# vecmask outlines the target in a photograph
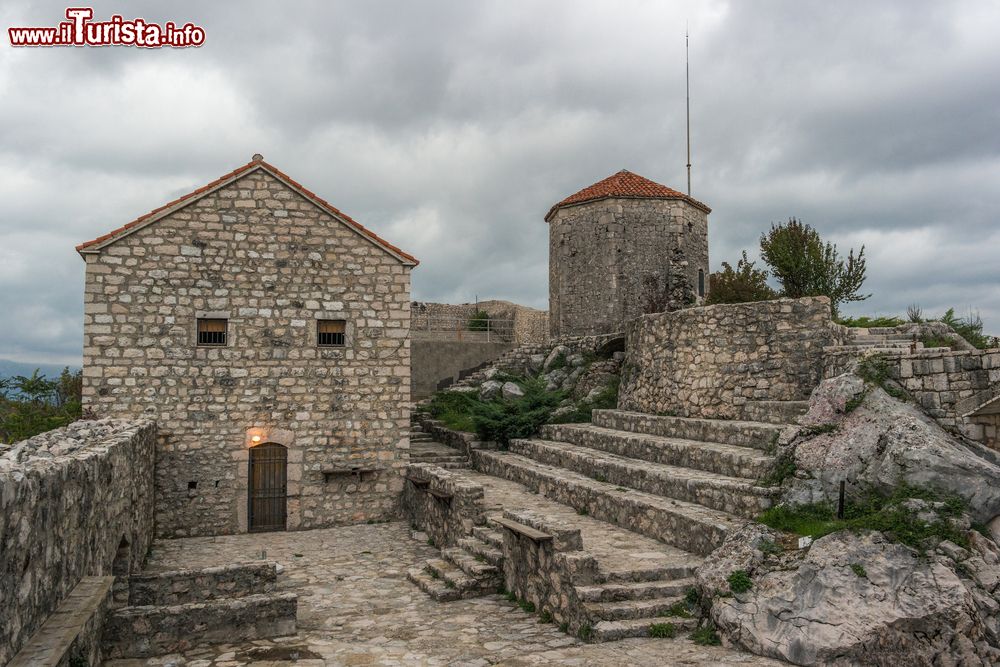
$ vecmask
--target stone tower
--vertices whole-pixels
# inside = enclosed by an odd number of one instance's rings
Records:
[[[552,207],[545,218],[550,228],[549,290],[550,294],[550,332],[552,337],[602,334],[622,331],[625,322],[642,314],[672,310],[704,300],[708,287],[708,206],[686,195],[626,170],[623,170],[566,198]]]

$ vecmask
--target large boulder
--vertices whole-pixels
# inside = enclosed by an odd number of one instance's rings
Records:
[[[973,571],[969,564],[960,569],[952,558],[936,553],[924,557],[876,532],[855,533],[844,531],[818,539],[807,552],[787,552],[771,566],[757,567],[749,591],[715,599],[710,616],[725,639],[758,654],[783,659],[799,665],[995,665],[1000,653],[993,647],[996,621],[990,618],[989,609],[997,604],[989,589],[968,578],[960,578],[956,570]],[[986,578],[991,579],[1000,571],[995,563]]]
[[[568,347],[564,345],[557,345],[548,354],[542,366],[543,372],[548,372],[559,357],[565,358],[569,353],[570,351]]]
[[[505,382],[500,389],[503,398],[508,399],[518,398],[524,396],[524,392],[519,385],[513,382]]]
[[[488,380],[479,386],[479,397],[484,400],[488,400],[500,395],[503,385],[501,382],[494,380]]]
[[[776,550],[780,550],[781,535],[767,526],[751,522],[736,530],[730,531],[724,541],[704,562],[697,572],[697,582],[699,591],[703,599],[710,599],[722,594],[732,593],[728,579],[733,572],[742,571],[752,576],[766,561],[775,557]]]
[[[800,473],[794,481],[787,497],[792,503],[836,499],[841,480],[846,481],[850,489],[876,488],[888,492],[902,484],[933,488],[959,495],[969,503],[969,510],[974,520],[987,524],[1000,514],[1000,465],[980,446],[962,441],[951,435],[911,403],[895,399],[879,387],[866,384],[858,377],[848,374],[823,381],[812,393],[809,411],[800,422],[807,427],[799,440],[793,443],[795,463]]]

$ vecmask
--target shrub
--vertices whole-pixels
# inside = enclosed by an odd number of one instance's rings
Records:
[[[849,317],[839,317],[834,320],[839,324],[852,328],[889,328],[899,326],[906,322],[898,317],[890,316],[876,316],[873,317],[869,316],[860,316],[855,318]]]
[[[983,349],[1000,346],[1000,341],[995,337],[988,336],[983,333],[984,324],[979,314],[970,310],[969,314],[964,318],[956,317],[954,308],[949,308],[939,321],[947,324],[957,333],[976,348]]]
[[[752,581],[746,571],[742,570],[736,570],[730,574],[727,580],[729,584],[731,591],[736,594],[740,594],[749,591],[752,587]]]
[[[709,278],[710,289],[705,304],[743,303],[768,300],[778,298],[778,293],[767,284],[768,271],[755,268],[755,263],[749,260],[744,249],[735,269],[726,262],[722,263],[723,271],[712,273]]]
[[[482,310],[478,310],[470,316],[467,325],[468,331],[486,331],[489,329],[490,317],[488,313]]]
[[[772,468],[761,480],[762,486],[775,487],[781,486],[788,479],[794,476],[797,470],[794,455],[791,451],[786,451],[777,457]]]
[[[708,623],[696,629],[691,633],[690,637],[696,644],[706,646],[717,646],[721,644],[721,640],[712,624]]]
[[[676,626],[672,623],[655,623],[650,625],[648,631],[650,638],[674,638],[676,635]]]

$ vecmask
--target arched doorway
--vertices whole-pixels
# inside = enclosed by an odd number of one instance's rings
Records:
[[[279,444],[270,442],[261,444],[250,449],[249,467],[248,516],[248,528],[249,532],[280,531],[286,529],[287,477],[287,449]]]

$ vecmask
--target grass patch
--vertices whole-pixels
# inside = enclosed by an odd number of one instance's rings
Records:
[[[689,637],[698,645],[707,646],[717,646],[721,645],[721,640],[713,625],[706,624],[693,631]]]
[[[515,593],[511,591],[507,591],[509,592],[506,592],[505,597],[509,602],[516,603],[517,601],[517,597]]]
[[[578,632],[578,636],[581,640],[585,641],[589,641],[593,636],[593,631],[592,627],[588,624],[583,624],[580,628]]]
[[[856,576],[863,578],[867,578],[867,573],[865,569],[861,564],[857,563],[853,563],[849,566]]]
[[[950,339],[944,337],[932,335],[926,335],[921,337],[920,341],[925,348],[936,348],[940,347],[943,348],[956,349],[956,344]]]
[[[551,418],[549,423],[590,423],[592,419],[592,412],[596,409],[617,409],[620,384],[620,377],[616,377],[610,384],[605,387],[590,401],[582,401],[576,405],[574,410],[566,414]]]
[[[732,572],[727,579],[731,590],[734,594],[740,594],[749,591],[752,587],[752,580],[746,571],[742,570],[737,570]]]
[[[759,519],[764,524],[781,531],[817,538],[842,530],[872,530],[882,532],[895,541],[915,549],[921,554],[925,553],[925,542],[947,540],[967,548],[968,542],[966,534],[954,526],[949,519],[960,516],[968,506],[961,497],[932,490],[903,485],[899,487],[890,495],[870,491],[846,505],[844,519],[837,519],[835,506],[831,503],[815,503],[796,506],[779,505],[764,512]],[[943,505],[935,510],[939,518],[929,523],[924,522],[910,509],[903,507],[905,501],[913,498]]]
[[[855,411],[863,402],[867,396],[868,392],[866,389],[847,401],[844,408],[844,413],[849,414]]]
[[[589,511],[586,507],[582,507],[578,509],[577,510],[577,514],[581,516],[587,516],[589,515]]]
[[[524,612],[529,613],[534,613],[536,609],[535,604],[527,600],[518,600],[518,605]]]
[[[784,549],[781,545],[769,539],[763,539],[758,546],[759,550],[766,555],[777,555],[783,553]]]
[[[543,623],[547,624],[553,622],[553,617],[550,611],[546,610],[541,612],[539,619],[539,623]]]
[[[810,437],[818,435],[827,434],[837,431],[839,425],[832,423],[823,424],[807,427],[802,429],[803,434]]]
[[[664,638],[668,639],[676,637],[677,631],[676,626],[672,623],[667,623],[655,623],[650,625],[648,629],[649,637],[654,638]]]
[[[568,622],[563,622],[559,624],[559,630],[564,633],[568,633],[569,627]]]

